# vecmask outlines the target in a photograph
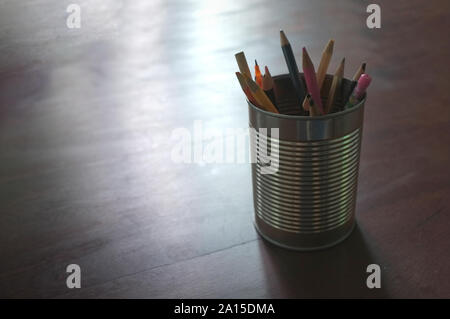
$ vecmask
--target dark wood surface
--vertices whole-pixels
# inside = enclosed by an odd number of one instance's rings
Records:
[[[370,31],[365,25],[367,1],[237,1],[233,3],[210,1],[82,1],[82,29],[68,29],[65,22],[67,1],[39,1],[0,1],[0,297],[165,297],[182,298],[205,297],[249,298],[258,297],[450,297],[450,156],[449,40],[449,1],[377,1],[382,7],[382,29]],[[171,162],[172,132],[181,126],[191,130],[196,119],[212,128],[247,128],[248,122],[245,100],[236,80],[234,53],[244,49],[250,62],[256,57],[260,65],[268,65],[273,75],[287,72],[278,39],[278,29],[284,28],[299,60],[302,45],[308,48],[316,67],[324,44],[332,37],[337,42],[330,70],[334,70],[341,57],[346,56],[346,76],[350,78],[360,63],[365,60],[373,80],[367,99],[357,202],[357,229],[345,242],[333,248],[313,253],[290,252],[273,246],[260,239],[252,226],[251,176],[249,164],[178,164]],[[366,265],[377,262],[382,268],[382,289],[369,290],[366,286]],[[66,289],[67,264],[80,264],[82,272],[82,289]]]

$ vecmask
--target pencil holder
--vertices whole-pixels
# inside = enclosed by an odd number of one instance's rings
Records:
[[[342,241],[349,236],[355,225],[355,210],[360,152],[362,133],[365,98],[351,109],[316,117],[302,116],[300,101],[296,100],[289,76],[281,75],[275,77],[277,104],[281,114],[267,112],[248,102],[249,110],[249,122],[251,137],[252,174],[255,226],[260,235],[267,240],[282,247],[298,250],[314,250],[332,246]],[[343,79],[340,92],[337,92],[336,105],[342,110],[353,84],[350,80]],[[332,77],[328,74],[323,87],[329,87]]]

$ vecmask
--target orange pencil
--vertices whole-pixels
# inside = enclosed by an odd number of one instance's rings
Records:
[[[263,77],[256,59],[255,60],[255,81],[262,89],[263,83]]]

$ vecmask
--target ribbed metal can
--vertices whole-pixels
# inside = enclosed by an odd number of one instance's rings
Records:
[[[291,94],[289,75],[274,76],[277,90],[277,105],[281,114],[276,114],[264,111],[249,102],[249,121],[251,140],[253,196],[255,217],[255,227],[262,237],[275,244],[287,248],[299,250],[314,250],[332,246],[344,240],[353,230],[355,223],[355,209],[365,98],[351,109],[316,117],[302,116],[298,101]],[[347,79],[343,79],[340,91],[337,96],[337,105],[345,105],[344,100],[354,84]],[[327,75],[325,87],[329,86],[332,77]]]

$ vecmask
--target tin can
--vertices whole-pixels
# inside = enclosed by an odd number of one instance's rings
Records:
[[[267,112],[248,102],[251,141],[253,197],[256,229],[263,238],[279,246],[291,249],[308,251],[330,247],[342,241],[349,236],[355,226],[355,211],[365,98],[352,108],[321,116],[312,117],[302,115],[301,102],[296,100],[289,78],[287,74],[274,77],[279,114]],[[340,90],[337,94],[335,105],[342,110],[353,83],[349,79],[343,79]],[[324,86],[326,92],[331,82],[333,76],[327,75]],[[327,95],[323,101],[325,106]]]

